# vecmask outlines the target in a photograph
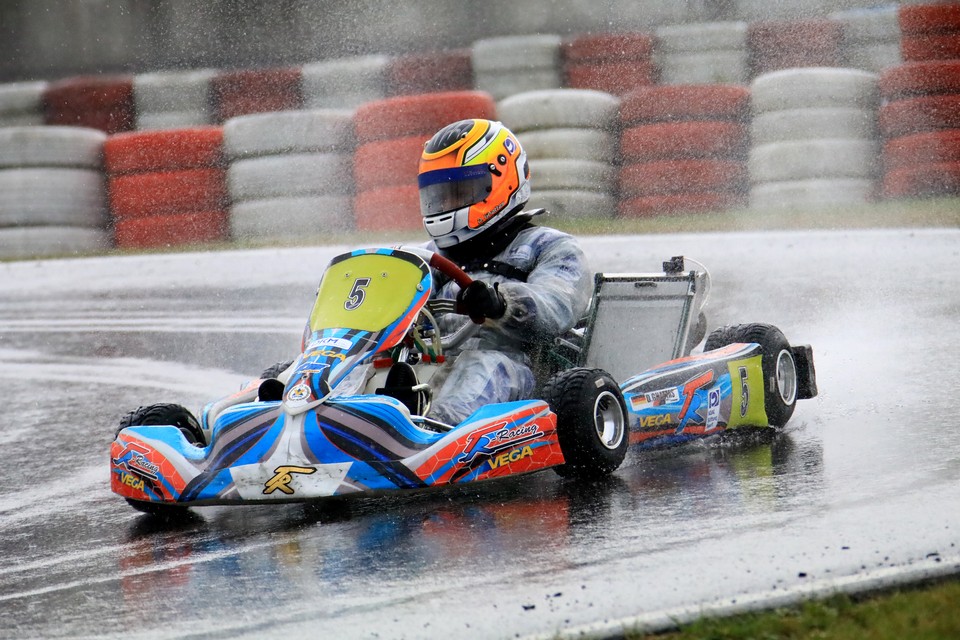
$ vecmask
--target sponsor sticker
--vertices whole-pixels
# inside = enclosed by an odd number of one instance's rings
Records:
[[[721,394],[719,387],[713,387],[708,392],[707,412],[706,423],[706,431],[710,431],[716,429],[718,425],[720,416]]]
[[[325,347],[344,350],[348,350],[352,347],[352,343],[348,340],[342,338],[330,337],[325,337],[314,343],[314,346],[318,348]]]
[[[310,397],[311,393],[310,386],[302,382],[292,387],[287,396],[287,402],[292,403],[301,403],[306,401]]]

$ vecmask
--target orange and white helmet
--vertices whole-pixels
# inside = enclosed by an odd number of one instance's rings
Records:
[[[468,119],[450,124],[438,131],[425,145],[419,165],[418,179],[421,209],[425,229],[440,249],[453,247],[500,225],[520,211],[530,197],[529,170],[525,153],[515,135],[499,122],[482,119]]]

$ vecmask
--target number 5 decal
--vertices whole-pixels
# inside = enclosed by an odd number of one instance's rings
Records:
[[[747,367],[739,367],[739,372],[741,387],[740,416],[745,418],[749,404],[749,392],[747,372]]]
[[[348,298],[344,304],[344,308],[349,311],[355,310],[364,302],[366,294],[364,290],[371,282],[371,278],[357,278],[354,283]]]

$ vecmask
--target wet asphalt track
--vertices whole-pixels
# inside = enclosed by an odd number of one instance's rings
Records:
[[[563,482],[550,472],[502,483],[396,499],[359,500],[314,511],[297,505],[197,509],[195,519],[172,528],[136,513],[108,490],[107,452],[119,416],[140,404],[173,400],[195,409],[296,348],[318,276],[335,248],[122,257],[0,264],[0,380],[4,409],[0,430],[0,637],[227,637],[448,638],[504,638],[617,629],[621,620],[652,620],[663,611],[687,611],[850,583],[878,575],[917,575],[960,568],[960,344],[960,233],[956,230],[759,233],[595,238],[584,241],[596,271],[650,271],[671,255],[685,253],[710,267],[714,286],[708,309],[710,325],[763,320],[780,326],[792,342],[813,344],[821,395],[799,405],[786,433],[774,438],[713,446],[693,445],[653,455],[632,456],[610,482],[592,485]]]

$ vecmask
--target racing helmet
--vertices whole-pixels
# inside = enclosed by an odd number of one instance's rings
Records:
[[[525,153],[514,134],[499,122],[482,119],[467,119],[450,124],[441,129],[426,143],[419,163],[418,180],[421,212],[425,229],[440,249],[451,248],[502,225],[521,210],[530,197],[529,169]]]

